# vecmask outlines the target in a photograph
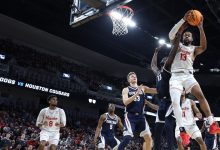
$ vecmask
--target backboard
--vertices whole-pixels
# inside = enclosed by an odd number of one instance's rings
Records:
[[[128,3],[133,0],[73,0],[73,1],[70,14],[70,26],[75,27],[76,27],[89,21],[96,18],[101,16],[109,11],[114,8],[120,5],[124,5]]]

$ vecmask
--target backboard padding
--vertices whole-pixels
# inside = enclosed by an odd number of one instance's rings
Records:
[[[96,18],[101,16],[112,9],[120,5],[124,5],[133,0],[73,0],[73,3],[71,8],[70,19],[70,26],[75,27],[76,27],[89,21]]]

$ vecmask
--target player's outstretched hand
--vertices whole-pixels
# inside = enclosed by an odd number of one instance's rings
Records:
[[[185,14],[183,18],[186,22],[187,20],[187,19],[190,15],[192,11],[193,10],[188,10]]]
[[[198,23],[198,28],[203,28],[203,19],[204,21],[203,15],[199,24]]]

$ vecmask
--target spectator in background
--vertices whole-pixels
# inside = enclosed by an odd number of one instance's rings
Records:
[[[17,145],[20,145],[23,150],[27,145],[27,141],[25,139],[25,134],[24,133],[20,135],[22,136],[18,137],[21,138],[17,140]]]
[[[12,144],[10,138],[11,137],[10,133],[7,133],[5,137],[2,139],[1,138],[0,147],[2,148],[6,148],[4,149],[11,148]]]

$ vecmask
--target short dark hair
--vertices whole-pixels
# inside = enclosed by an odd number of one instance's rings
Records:
[[[57,99],[57,96],[55,95],[50,95],[47,97],[47,102],[48,102],[52,99],[50,98],[56,97]]]
[[[127,76],[127,82],[129,79],[130,75],[135,74],[136,76],[136,73],[134,72],[129,72]]]
[[[189,29],[188,29],[186,30],[182,33],[181,39],[182,41],[184,33],[188,32],[191,33],[193,41],[195,39],[195,35],[193,31]]]

